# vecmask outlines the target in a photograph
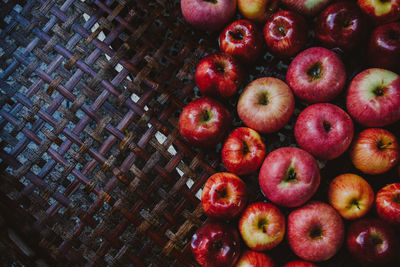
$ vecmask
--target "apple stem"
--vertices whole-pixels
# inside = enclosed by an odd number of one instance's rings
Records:
[[[221,189],[223,190],[216,190],[216,191],[220,198],[225,198],[227,195],[227,193],[225,189]]]
[[[379,140],[377,144],[377,148],[380,150],[382,150],[390,148],[390,146],[393,144],[390,142],[386,143],[386,144],[382,142],[384,141],[380,140]]]
[[[213,3],[215,4],[219,1],[215,0],[203,0],[203,1]]]
[[[241,141],[243,142],[243,153],[245,156],[248,152],[249,154],[249,148],[246,142],[245,141]]]
[[[237,40],[242,40],[243,38],[243,32],[240,30],[235,30],[237,31],[232,32],[234,31],[230,31],[228,32],[231,37]]]
[[[374,89],[373,93],[377,96],[383,96],[384,94],[384,89],[382,87],[378,86],[378,87]]]
[[[320,62],[315,62],[307,71],[307,75],[310,76],[311,80],[310,78],[311,81],[316,80],[318,80],[322,75],[322,67]]]

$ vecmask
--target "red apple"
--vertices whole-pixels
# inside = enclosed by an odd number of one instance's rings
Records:
[[[358,4],[369,17],[375,24],[383,24],[395,21],[400,19],[400,0],[357,0]]]
[[[394,183],[386,186],[379,190],[376,196],[376,207],[379,217],[390,223],[394,225],[400,225],[400,183]]]
[[[263,202],[256,202],[248,206],[243,213],[239,221],[239,230],[244,241],[249,248],[256,251],[262,251],[271,249],[279,244],[283,239],[285,231],[285,217],[278,208],[271,204]]]
[[[342,90],[346,81],[346,73],[344,65],[338,55],[334,52],[322,47],[312,47],[298,54],[290,64],[287,73],[286,80],[296,96],[309,103],[328,102],[337,96]]]
[[[234,130],[229,136],[226,140],[223,146],[222,151],[222,160],[224,165],[229,171],[238,175],[246,175],[254,172],[258,170],[262,163],[264,159],[266,151],[265,145],[262,140],[260,135],[254,130],[250,128],[245,127],[241,127]]]
[[[314,16],[320,12],[323,8],[329,4],[332,0],[281,0],[282,4],[288,8],[297,12],[304,15],[310,16]]]
[[[336,209],[343,218],[351,220],[360,218],[364,216],[370,209],[374,201],[374,193],[371,187],[368,182],[358,175],[348,173],[338,176],[332,180],[329,187],[329,201],[332,206]]]
[[[295,260],[297,261],[292,261],[284,265],[284,267],[318,267],[315,264],[308,262],[300,260]]]
[[[265,22],[273,13],[277,8],[278,6],[278,0],[238,0],[238,8],[240,13],[246,18],[250,20],[254,21],[258,23],[265,23]]]
[[[307,23],[303,17],[294,12],[290,11],[277,11],[272,17],[264,26],[264,36],[268,49],[271,53],[280,57],[289,57],[293,56],[303,49],[306,45],[308,28]]]
[[[250,251],[252,250],[245,250],[236,265],[236,267],[274,267],[275,265],[272,259],[272,258],[265,254],[260,252]]]
[[[400,22],[395,22],[376,27],[373,31],[371,35],[369,44],[368,49],[368,56],[367,56],[370,66],[375,67],[392,70],[393,71],[400,71],[399,57],[400,59]]]
[[[356,76],[351,82],[347,94],[346,102],[347,110],[354,119],[361,124],[368,127],[382,127],[394,123],[400,119],[400,76],[397,74],[388,70],[376,68],[372,68],[363,71]]]
[[[329,259],[335,255],[342,245],[344,238],[344,225],[340,216],[330,205],[320,202],[315,201],[307,204],[306,205],[291,212],[288,217],[288,241],[291,248],[296,255],[305,260],[310,261],[324,261]]]
[[[260,57],[262,50],[263,46],[262,39],[262,33],[258,29],[256,25],[251,22],[247,20],[239,20],[232,23],[225,28],[222,32],[219,37],[219,44],[222,51],[233,56],[237,58],[241,61],[245,63],[253,63]]]
[[[181,8],[182,14],[187,22],[196,28],[203,30],[208,30],[213,31],[221,29],[224,25],[228,23],[230,19],[234,16],[236,10],[237,0],[181,0]]]
[[[376,128],[369,128],[360,133],[355,140],[350,151],[350,157],[355,167],[365,173],[370,174],[380,174],[389,170],[397,164],[399,160],[399,145],[395,136],[387,130]]]
[[[193,145],[207,148],[215,145],[224,137],[231,124],[231,117],[228,109],[219,102],[213,99],[207,97],[203,97],[189,103],[182,111],[179,120],[179,129],[181,136]]]
[[[204,267],[227,266],[227,267],[234,266],[240,255],[240,237],[236,229],[225,223],[215,221],[206,223],[198,229],[191,239],[191,250],[197,262]]]
[[[237,61],[230,55],[223,53],[216,54],[212,54],[207,56],[200,61],[196,67],[195,78],[196,83],[201,93],[207,96],[219,96],[227,98],[234,95],[237,91],[243,80],[243,70]]]
[[[349,226],[347,236],[347,247],[351,254],[360,262],[364,265],[373,266],[394,266],[396,265],[391,265],[398,254],[400,250],[398,238],[392,228],[385,222],[381,220],[373,218],[367,218],[356,221]]]
[[[319,15],[316,23],[316,27],[315,31],[317,39],[326,47],[333,48],[338,47],[345,51],[351,50],[357,47],[366,37],[368,25],[367,26],[367,21],[363,13],[357,4],[353,2],[341,1],[332,4],[322,11]]]
[[[276,78],[270,77],[264,77],[255,80],[248,85],[240,97],[237,106],[237,111],[240,118],[247,126],[261,133],[270,133],[275,132],[282,128],[288,121],[292,115],[294,110],[294,97],[289,87],[282,81]]]
[[[314,104],[308,107],[301,112],[295,124],[295,138],[300,147],[312,154],[318,158],[331,160],[338,157],[345,152],[350,145],[353,137],[353,123],[349,115],[339,107],[328,103],[321,103],[317,104]]]
[[[216,173],[209,177],[204,186],[201,197],[201,201],[204,212],[211,217],[222,219],[231,219],[239,215],[245,207],[247,202],[247,193],[246,184],[239,177],[234,174],[225,172]]]
[[[283,206],[292,207],[300,206],[310,199],[317,189],[320,183],[320,172],[316,161],[309,153],[301,149],[293,147],[281,147],[271,152],[266,158],[260,170],[259,177],[260,188],[267,198],[276,204]]]

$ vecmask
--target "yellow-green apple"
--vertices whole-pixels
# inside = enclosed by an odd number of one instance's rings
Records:
[[[353,78],[347,91],[346,104],[347,109],[351,116],[359,123],[368,127],[382,127],[394,123],[400,119],[400,76],[392,71],[376,68],[371,68],[363,71]]]
[[[400,19],[400,0],[357,0],[358,4],[362,9],[369,17],[375,24],[383,24],[395,21]]]
[[[268,21],[264,27],[264,36],[267,46],[268,50],[273,54],[280,57],[290,57],[295,55],[305,47],[307,39],[307,35],[308,29],[307,23],[304,18],[300,15],[292,11],[281,10],[275,13]]]
[[[203,30],[215,31],[220,29],[229,22],[235,13],[237,4],[237,0],[181,0],[181,9],[183,16],[187,22],[196,28]]]
[[[231,116],[229,110],[222,104],[216,100],[206,97],[202,97],[191,102],[183,109],[179,119],[179,129],[181,136],[193,145],[206,148],[212,147],[222,140],[231,124]]]
[[[332,51],[322,47],[312,47],[298,54],[289,65],[286,77],[288,84],[296,96],[309,103],[328,102],[337,96],[343,90],[346,80],[346,71],[344,65],[338,55]]]
[[[243,62],[249,64],[253,63],[260,58],[263,47],[262,33],[259,30],[255,24],[247,20],[237,20],[232,23],[225,28],[222,32],[219,37],[219,43],[220,49],[226,53],[231,55]]]
[[[238,8],[240,13],[246,18],[255,22],[260,23],[265,23],[265,22],[273,13],[277,8],[278,6],[278,0],[238,0]]]
[[[299,13],[303,15],[310,16],[314,16],[318,14],[323,8],[329,4],[332,0],[281,0],[281,3],[288,8]]]
[[[264,77],[255,80],[248,85],[240,96],[237,106],[238,115],[245,125],[261,133],[270,133],[275,132],[282,128],[289,120],[293,113],[295,104],[292,92],[286,83],[276,78],[270,77]]]
[[[239,215],[245,207],[247,202],[247,190],[245,182],[234,174],[226,172],[214,173],[209,177],[204,186],[201,197],[201,201],[204,212],[209,216],[220,219],[231,219]]]
[[[319,103],[309,106],[300,113],[295,124],[295,138],[300,147],[307,151],[316,157],[322,159],[326,159],[330,160],[338,157],[344,153],[350,145],[353,137],[353,132],[354,132],[352,119],[350,117],[347,113],[337,106],[329,103]]]
[[[316,24],[315,32],[317,38],[325,47],[334,48],[339,48],[345,51],[349,51],[357,47],[360,43],[364,42],[367,34],[368,24],[365,16],[357,4],[353,2],[345,1],[340,1],[330,5],[319,14]]]
[[[329,187],[329,191],[328,195],[330,204],[336,209],[343,218],[351,220],[357,219],[362,217],[369,211],[373,204],[374,200],[374,193],[371,187],[368,182],[361,177],[355,174],[347,173],[338,176],[332,180]]]
[[[305,260],[315,262],[324,261],[329,259],[335,255],[342,245],[344,238],[344,225],[342,219],[335,209],[323,202],[313,201],[291,212],[288,217],[288,241],[291,248],[296,255]]]
[[[394,225],[400,225],[400,183],[394,183],[386,186],[379,190],[376,196],[376,209],[379,217],[390,223]]]
[[[269,203],[261,202],[255,202],[248,206],[243,213],[239,221],[239,230],[243,240],[250,249],[257,251],[262,251],[271,249],[279,244],[283,239],[285,232],[285,218],[281,211],[275,206]]]
[[[320,175],[319,168],[316,161],[311,154],[301,149],[294,147],[281,147],[268,154],[264,161],[259,174],[259,182],[261,190],[267,198],[276,204],[288,207],[296,207],[301,205],[308,201],[318,189],[320,182]]]
[[[240,255],[240,237],[236,229],[225,223],[216,221],[212,221],[206,223],[199,228],[192,237],[190,245],[193,254],[196,260],[201,266],[206,267],[225,266],[229,267],[234,266]]]
[[[239,260],[236,265],[236,267],[275,267],[275,265],[271,257],[263,253],[249,250],[245,250],[239,259]]]
[[[398,237],[389,224],[382,220],[374,218],[363,218],[363,219],[353,222],[348,229],[347,236],[347,248],[354,258],[365,266],[399,266],[394,264],[395,258],[397,257],[400,250]]]
[[[299,260],[295,260],[295,261],[288,262],[288,263],[283,266],[285,267],[318,267],[314,264],[306,261]]]
[[[233,96],[239,88],[243,80],[243,71],[237,60],[230,55],[223,53],[218,53],[216,54],[211,54],[202,59],[197,65],[195,73],[195,81],[202,95],[211,96],[220,96],[225,98]]]
[[[238,175],[246,175],[254,172],[258,170],[262,163],[264,159],[266,151],[266,147],[259,134],[254,130],[250,128],[245,127],[241,127],[236,129],[229,135],[224,144],[222,148],[222,161],[224,165],[229,171]]]

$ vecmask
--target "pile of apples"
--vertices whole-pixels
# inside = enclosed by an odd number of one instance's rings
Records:
[[[191,102],[182,110],[179,120],[179,133],[188,143],[201,149],[209,149],[222,142],[221,160],[227,171],[214,174],[205,183],[201,196],[202,209],[210,219],[196,231],[191,240],[191,248],[196,261],[203,266],[274,266],[273,251],[265,253],[284,241],[285,235],[289,247],[299,259],[288,263],[284,266],[317,266],[313,263],[331,259],[343,245],[359,263],[368,266],[399,266],[400,239],[395,229],[400,226],[400,182],[386,185],[375,194],[369,182],[358,174],[344,173],[330,181],[326,204],[321,201],[309,201],[317,191],[322,179],[318,162],[337,159],[347,151],[354,167],[369,177],[384,174],[399,164],[399,144],[395,135],[382,127],[391,126],[394,130],[400,119],[400,77],[397,73],[400,69],[400,0],[369,0],[347,1],[313,0],[181,0],[182,13],[186,21],[196,28],[210,31],[221,30],[219,37],[220,52],[207,55],[198,63],[195,73],[196,85],[203,96]],[[245,74],[265,52],[264,47],[275,57],[291,59],[285,82],[275,77],[261,77],[250,82],[241,93],[236,106],[237,115],[246,127],[236,128],[226,137],[231,128],[233,115],[220,100],[230,98],[238,93],[245,79]],[[295,109],[295,101],[302,101],[305,107],[296,118],[294,134],[298,147],[281,147],[268,153],[261,136],[277,132],[285,126],[292,117]],[[340,55],[349,53],[366,46],[367,65],[347,84],[347,70]],[[261,191],[266,200],[248,203],[249,195],[244,177],[257,172]],[[331,102],[344,91],[346,96],[346,111]],[[315,38],[318,46],[305,49],[310,38]],[[244,19],[231,22],[237,8]],[[364,217],[371,209],[375,209],[377,216]],[[290,209],[287,219],[280,209]]]

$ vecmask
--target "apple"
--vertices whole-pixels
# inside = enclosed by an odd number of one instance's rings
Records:
[[[245,127],[241,127],[234,130],[229,136],[226,140],[222,148],[222,161],[224,165],[229,171],[238,175],[246,175],[254,172],[258,170],[262,163],[265,157],[266,149],[265,145],[260,136],[256,131],[250,128]]]
[[[236,265],[236,267],[274,267],[275,265],[271,257],[263,253],[249,250],[245,250]]]
[[[285,217],[277,207],[271,204],[263,202],[255,202],[248,206],[243,213],[239,221],[239,230],[243,240],[250,249],[257,251],[262,251],[271,249],[279,244],[283,239],[285,231]]]
[[[329,201],[332,206],[336,209],[343,218],[351,220],[357,219],[363,217],[370,209],[374,201],[374,193],[371,187],[368,182],[358,175],[347,173],[338,176],[332,180],[329,186]]]
[[[376,68],[372,68],[363,71],[354,77],[349,86],[346,99],[346,107],[351,116],[359,123],[368,127],[382,127],[394,123],[400,119],[400,76],[397,74],[388,70]]]
[[[247,191],[245,182],[233,173],[221,172],[213,174],[209,177],[204,186],[201,197],[201,201],[203,209],[207,216],[222,219],[231,219],[239,215],[245,207],[247,202]]]
[[[388,171],[398,163],[399,159],[399,145],[395,136],[390,132],[384,129],[376,128],[370,128],[361,132],[356,138],[350,151],[350,157],[352,162],[356,168],[367,174],[380,174]]]
[[[388,222],[394,225],[400,225],[400,183],[394,183],[386,186],[379,190],[376,196],[376,209],[379,217]]]
[[[388,223],[382,220],[374,218],[365,218],[352,223],[348,229],[347,238],[347,247],[349,251],[355,259],[364,265],[373,266],[396,266],[394,265],[389,265],[394,261],[400,250],[399,243],[397,239],[398,237]]]
[[[211,54],[202,59],[197,65],[195,75],[195,80],[201,94],[208,96],[220,96],[226,98],[233,96],[238,90],[243,80],[243,70],[237,61],[230,55],[223,53],[218,53],[216,54]]]
[[[344,51],[348,51],[352,50],[365,40],[368,27],[367,21],[365,16],[357,4],[353,2],[341,1],[342,2],[337,2],[330,5],[319,14],[316,24],[315,32],[317,38],[325,47],[334,48],[338,47]]]
[[[369,61],[370,66],[375,67],[392,70],[398,72],[400,69],[399,59],[400,57],[400,22],[395,22],[376,27],[373,31],[371,35],[369,44],[368,49],[368,53],[367,57]]]
[[[345,67],[338,55],[334,52],[322,47],[312,47],[298,54],[290,64],[287,71],[286,80],[296,96],[309,103],[326,102],[330,101],[340,93],[344,87],[346,80],[346,72]]]
[[[248,85],[240,96],[237,106],[238,115],[245,125],[261,133],[270,133],[275,132],[282,128],[289,120],[293,113],[295,104],[292,92],[286,83],[276,78],[270,77],[264,77],[255,80]]]
[[[191,250],[197,262],[204,267],[227,266],[234,266],[240,255],[240,237],[236,229],[225,223],[214,221],[208,222],[203,225],[196,231],[191,240],[190,247],[191,245]]]
[[[324,261],[329,259],[335,255],[342,245],[344,238],[344,224],[339,214],[329,205],[323,202],[313,201],[291,212],[288,217],[288,241],[291,248],[296,255],[301,258],[308,261]]]
[[[202,30],[206,30],[215,31],[220,29],[229,22],[235,13],[237,4],[237,0],[181,0],[181,8],[182,14],[186,21],[194,27]]]
[[[288,262],[288,263],[283,266],[285,267],[318,267],[314,264],[306,261],[299,260],[294,261]]]
[[[273,151],[266,157],[260,170],[259,177],[260,188],[266,197],[273,202],[278,205],[289,207],[296,207],[302,205],[311,198],[318,188],[320,183],[320,175],[319,168],[315,159],[307,152],[301,149],[294,147],[282,147]]]
[[[265,23],[265,22],[273,13],[277,8],[278,6],[278,0],[238,0],[238,8],[240,13],[246,18],[255,22],[260,23]]]
[[[281,0],[282,4],[288,8],[299,13],[303,15],[310,16],[314,16],[318,14],[323,8],[329,4],[332,0]]]
[[[219,37],[219,43],[220,49],[226,53],[231,55],[235,57],[241,61],[248,64],[254,63],[261,55],[263,47],[262,33],[258,29],[256,25],[251,22],[247,20],[239,20],[235,21],[226,27],[222,32]]]
[[[221,103],[213,99],[206,97],[202,97],[191,102],[183,109],[178,122],[181,136],[186,140],[193,145],[206,148],[212,147],[222,140],[231,124],[231,116],[229,110]]]
[[[268,49],[271,53],[280,57],[290,57],[295,55],[305,47],[307,40],[307,36],[308,28],[307,23],[303,17],[294,12],[290,11],[286,11],[282,10],[275,13],[267,22],[264,27],[264,36]]]
[[[300,113],[295,124],[295,138],[300,147],[307,151],[316,157],[322,159],[326,159],[330,160],[338,157],[344,153],[350,145],[353,137],[353,123],[349,115],[339,107],[329,103],[320,103],[309,106]]]
[[[362,9],[369,17],[375,24],[383,24],[395,21],[400,19],[400,0],[357,0],[358,4]]]

